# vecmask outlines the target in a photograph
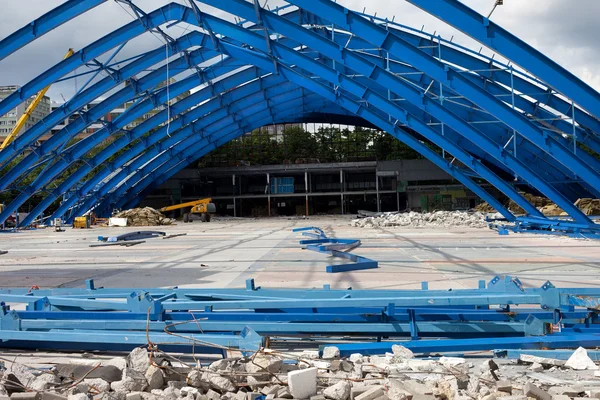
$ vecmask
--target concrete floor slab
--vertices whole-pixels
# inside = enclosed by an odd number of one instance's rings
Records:
[[[96,228],[89,230],[68,229],[60,233],[47,229],[0,234],[0,250],[9,250],[8,254],[0,255],[0,287],[82,287],[86,279],[94,278],[97,286],[114,287],[243,287],[247,278],[254,278],[262,287],[321,287],[324,283],[336,288],[365,288],[382,289],[419,288],[423,280],[430,281],[430,288],[475,288],[480,279],[488,280],[497,275],[518,275],[526,286],[540,286],[547,280],[551,280],[558,286],[597,286],[600,282],[600,242],[536,235],[519,235],[501,236],[489,229],[455,228],[448,229],[414,228],[360,228],[351,226],[349,218],[320,216],[306,220],[281,218],[263,219],[217,219],[209,223],[178,224],[173,226],[148,228],[172,234],[184,232],[188,235],[169,239],[148,239],[145,243],[131,247],[111,247],[89,248],[90,243],[97,243],[97,236],[111,236],[146,228]],[[380,269],[331,274],[325,272],[326,265],[343,263],[344,261],[302,249],[298,242],[300,235],[292,232],[293,227],[320,226],[330,237],[362,239],[363,245],[352,252],[380,261]]]

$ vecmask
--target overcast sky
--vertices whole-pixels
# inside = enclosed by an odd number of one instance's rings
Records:
[[[543,52],[596,88],[600,90],[600,45],[597,39],[600,35],[600,28],[596,20],[600,14],[600,0],[504,0],[504,5],[497,8],[491,19]],[[4,60],[0,61],[0,85],[24,84],[60,60],[69,47],[78,50],[107,33],[131,21],[132,17],[116,2],[109,0],[104,4],[53,31]],[[395,17],[397,21],[420,29],[423,24],[428,32],[436,31],[446,38],[455,35],[455,40],[476,49],[480,47],[467,39],[460,33],[403,0],[337,0],[341,4],[359,11],[366,7],[368,13],[390,18]],[[63,2],[62,0],[0,0],[0,39],[4,37]],[[160,45],[159,39],[150,35],[145,35],[130,43],[124,50],[120,60],[142,49],[153,49]],[[53,100],[61,100],[61,94],[68,98],[86,79],[80,78],[76,82],[70,81],[54,85],[49,93]],[[495,0],[462,0],[468,5],[483,14],[488,14]],[[167,0],[136,0],[137,4],[147,12],[167,3]],[[170,33],[177,36],[183,34],[185,26],[171,28]],[[282,2],[278,0],[268,0],[271,6]],[[183,4],[185,0],[176,0]]]

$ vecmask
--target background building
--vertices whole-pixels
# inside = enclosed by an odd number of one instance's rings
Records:
[[[378,211],[431,210],[465,210],[473,207],[480,201],[477,196],[429,161],[392,137],[375,130],[358,127],[342,127],[335,125],[305,126],[301,124],[268,126],[250,133],[217,149],[178,173],[147,198],[144,203],[156,208],[206,197],[212,197],[219,214],[244,217],[255,216],[337,214],[355,213],[359,210]]]
[[[35,96],[33,96],[9,112],[5,115],[0,117],[0,142],[4,140],[13,130],[17,122],[35,98]],[[49,97],[44,96],[36,108],[35,108],[30,117],[23,127],[19,134],[21,134],[26,131],[51,112],[51,102]],[[0,101],[1,101],[20,88],[20,86],[13,85],[15,86],[0,86]]]

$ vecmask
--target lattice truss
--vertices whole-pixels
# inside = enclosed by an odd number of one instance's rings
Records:
[[[75,95],[0,152],[0,167],[6,166],[27,150],[27,154],[0,179],[0,190],[19,190],[17,197],[0,214],[0,223],[35,194],[44,198],[20,224],[28,225],[58,199],[63,201],[50,217],[77,216],[94,209],[101,216],[116,208],[130,208],[184,167],[214,149],[254,129],[271,124],[338,120],[380,129],[407,144],[497,209],[510,222],[516,217],[482,187],[490,183],[523,208],[530,217],[543,218],[542,214],[519,193],[524,187],[550,198],[580,226],[590,226],[594,223],[572,203],[580,197],[600,197],[600,135],[600,94],[562,67],[494,23],[455,0],[408,0],[472,37],[502,57],[489,57],[447,39],[382,18],[347,9],[331,0],[291,0],[276,9],[265,8],[259,0],[193,0],[168,4],[148,13],[129,0],[119,0],[136,18],[48,69],[0,103],[0,115],[4,115],[48,85],[73,77],[74,70],[90,79]],[[70,0],[0,41],[0,61],[57,27],[101,5],[107,0]],[[114,58],[136,37],[151,34],[161,38],[155,49],[117,62]],[[134,104],[97,131],[74,144],[69,144],[80,132],[126,102]],[[40,145],[38,138],[71,115],[73,121]],[[58,186],[53,181],[75,164],[77,168]],[[178,37],[165,33],[173,24],[186,27]],[[38,174],[28,186],[21,182],[34,171]],[[127,126],[146,115],[152,115],[131,129]],[[110,138],[110,143],[99,152],[89,153]],[[169,72],[178,79],[165,85]],[[101,101],[90,109],[84,107],[100,97]],[[205,8],[216,9],[224,13],[205,12]]]

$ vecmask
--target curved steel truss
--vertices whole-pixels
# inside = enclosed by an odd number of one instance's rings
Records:
[[[35,194],[45,197],[20,224],[29,224],[60,198],[64,199],[52,216],[79,215],[93,209],[99,213],[132,206],[178,171],[209,152],[251,130],[268,124],[318,121],[328,118],[344,119],[380,129],[409,145],[492,205],[510,222],[516,217],[486,191],[483,184],[490,183],[522,207],[534,219],[544,216],[518,192],[524,189],[543,194],[560,206],[579,227],[595,225],[572,203],[579,197],[600,197],[600,95],[568,71],[457,0],[409,0],[511,60],[508,64],[434,35],[383,19],[349,10],[330,0],[287,0],[288,5],[273,10],[263,8],[258,0],[189,0],[187,4],[171,3],[147,13],[128,0],[119,0],[134,12],[136,20],[108,34],[40,74],[0,103],[0,116],[5,114],[49,84],[72,78],[78,67],[91,79],[68,101],[19,137],[0,153],[0,167],[12,166],[0,179],[0,191],[18,190],[16,198],[0,213],[0,223]],[[0,61],[50,31],[101,4],[106,0],[70,0],[0,41]],[[118,62],[113,59],[133,38],[151,34],[158,36],[166,44]],[[68,144],[83,130],[127,102],[134,104],[111,122],[75,144]],[[69,124],[40,145],[38,139],[73,114]],[[193,27],[177,38],[166,32],[176,24]],[[228,14],[222,18],[202,10],[209,5]],[[52,182],[67,171],[73,171],[58,187]],[[152,116],[133,128],[127,126],[148,114]],[[170,74],[179,76],[176,82],[165,85]],[[99,144],[110,142],[97,153]],[[95,107],[85,107],[100,98]]]

